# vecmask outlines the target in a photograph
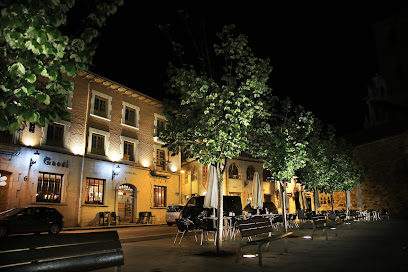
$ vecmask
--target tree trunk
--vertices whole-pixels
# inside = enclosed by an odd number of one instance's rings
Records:
[[[281,188],[282,194],[282,216],[285,232],[287,232],[287,228],[286,211],[286,187],[284,183],[285,182],[280,181]]]
[[[334,203],[333,199],[334,201],[333,194],[333,193],[330,194],[331,198],[332,210],[333,213],[334,211],[334,204],[333,201]]]
[[[221,255],[222,251],[222,244],[223,216],[223,176],[221,172],[221,167],[220,163],[217,163],[217,172],[218,178],[217,176],[218,182],[218,205],[217,209],[218,211],[217,215],[218,219],[217,230],[216,249],[216,253],[217,255]]]
[[[317,195],[318,194],[318,190],[316,187],[314,190],[314,195],[315,211],[315,215],[319,214],[318,213],[319,199]]]

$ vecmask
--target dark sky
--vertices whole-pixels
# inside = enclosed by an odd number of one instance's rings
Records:
[[[226,24],[235,24],[237,32],[245,34],[249,37],[249,44],[256,56],[270,59],[273,70],[271,75],[270,86],[276,95],[289,98],[311,111],[324,122],[334,124],[340,134],[345,133],[361,128],[366,110],[364,98],[367,93],[366,85],[376,70],[376,54],[371,29],[372,23],[384,17],[401,4],[397,1],[224,1],[142,1],[127,0],[113,17],[109,18],[100,38],[98,48],[91,71],[157,99],[162,99],[165,92],[164,84],[167,80],[166,71],[167,63],[172,57],[169,41],[165,34],[157,29],[157,25],[169,23],[180,27],[180,18],[176,10],[184,9],[190,16],[191,24],[205,26],[208,40]]]

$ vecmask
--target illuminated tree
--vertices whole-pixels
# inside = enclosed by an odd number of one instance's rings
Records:
[[[335,128],[330,125],[325,133],[320,122],[316,122],[307,152],[306,166],[298,172],[302,182],[308,190],[312,190],[325,192],[331,195],[332,210],[334,210],[333,197],[333,193],[337,191],[344,191],[351,190],[357,183],[361,183],[364,177],[364,169],[359,164],[356,156],[353,152],[352,146],[343,139],[337,139],[335,135]]]
[[[98,30],[103,26],[108,16],[114,14],[119,6],[123,4],[123,0],[95,0],[90,3],[95,5],[94,10],[82,22],[78,33],[69,36],[63,32],[68,32],[67,19],[67,14],[75,4],[75,0],[53,0],[47,1],[25,0],[5,0],[0,3],[1,16],[0,21],[1,26],[0,39],[0,130],[8,130],[12,133],[16,130],[25,126],[27,121],[40,126],[58,119],[71,118],[67,110],[67,95],[73,91],[73,83],[63,75],[75,77],[78,73],[87,69],[91,63],[97,46],[96,39],[100,34]]]
[[[223,27],[222,32],[217,34],[219,42],[214,45],[215,65],[222,68],[219,72],[211,70],[206,57],[199,57],[197,66],[183,64],[179,67],[171,63],[169,69],[169,87],[168,92],[177,99],[165,103],[164,110],[167,120],[165,133],[161,136],[167,144],[168,149],[177,154],[182,146],[186,153],[204,165],[212,164],[216,166],[218,173],[219,200],[218,205],[218,233],[222,233],[223,221],[222,190],[223,186],[222,171],[225,167],[226,160],[238,155],[248,147],[248,133],[255,116],[262,115],[264,103],[261,98],[266,95],[269,90],[267,82],[271,69],[268,59],[264,60],[254,56],[248,44],[247,36],[233,34],[233,26]],[[218,235],[217,243],[217,253],[222,252],[222,235]]]
[[[282,189],[282,199],[285,200],[286,194],[286,182],[290,183],[295,176],[295,172],[306,165],[306,149],[308,145],[308,139],[311,132],[314,119],[311,112],[307,112],[300,106],[293,107],[289,98],[279,101],[278,98],[272,98],[266,107],[264,115],[257,118],[250,135],[251,143],[247,152],[253,156],[262,159],[264,167],[272,173],[273,179],[279,181]],[[285,201],[283,201],[283,215],[285,219],[286,206]]]

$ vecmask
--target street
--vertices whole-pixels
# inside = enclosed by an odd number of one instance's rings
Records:
[[[388,270],[392,267],[393,271],[407,271],[408,267],[405,261],[408,256],[408,238],[406,230],[408,219],[396,219],[366,222],[357,222],[347,227],[343,226],[338,230],[338,237],[331,233],[327,242],[325,236],[319,233],[314,240],[304,239],[304,235],[310,235],[312,230],[308,228],[292,229],[294,236],[288,239],[289,252],[285,254],[283,241],[277,241],[271,244],[270,252],[264,252],[264,267],[259,267],[257,258],[241,258],[240,263],[235,263],[235,256],[239,241],[239,238],[234,241],[227,241],[223,243],[223,249],[227,254],[221,257],[214,257],[215,247],[212,242],[201,245],[195,241],[194,236],[188,235],[184,237],[181,244],[173,243],[177,228],[165,226],[148,226],[117,229],[120,237],[124,239],[122,245],[126,262],[121,271],[147,271],[151,272],[178,271],[211,272],[220,271],[329,271],[370,271]],[[159,233],[169,235],[168,238],[158,239],[140,239],[144,234],[156,238]],[[252,254],[256,252],[256,247],[248,247],[242,254]],[[115,271],[115,268],[108,268],[97,271],[102,272]],[[139,242],[129,242],[139,237]],[[105,231],[100,229],[92,231]]]

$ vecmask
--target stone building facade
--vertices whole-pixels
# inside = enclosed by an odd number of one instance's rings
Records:
[[[0,187],[0,210],[25,205],[41,205],[54,207],[62,213],[65,219],[65,226],[79,226],[96,225],[99,221],[99,212],[116,212],[121,221],[135,222],[140,212],[151,212],[157,222],[165,222],[166,205],[181,202],[180,188],[181,184],[180,174],[181,164],[180,156],[173,156],[163,147],[164,143],[157,137],[159,131],[164,125],[165,119],[162,115],[161,102],[145,95],[90,72],[86,72],[74,78],[74,93],[68,98],[71,120],[60,120],[43,128],[28,126],[22,131],[18,131],[12,138],[3,137],[0,146],[0,174],[7,177],[6,186]],[[35,153],[39,154],[35,163],[31,163]]]
[[[223,175],[223,195],[229,195],[240,196],[243,208],[252,201],[252,186],[254,173],[258,172],[262,185],[263,202],[273,202],[277,207],[279,212],[282,212],[282,196],[280,186],[278,182],[268,181],[267,179],[270,175],[268,171],[264,170],[262,161],[242,154],[240,157],[236,157],[232,159],[227,159],[226,168]],[[193,196],[205,195],[208,188],[208,168],[196,161],[191,160],[182,162],[181,185],[182,204],[185,204]],[[313,194],[305,191],[303,187],[295,179],[291,182],[286,184],[287,188],[287,211],[294,214],[298,208],[314,210]],[[306,198],[303,199],[303,193]]]

